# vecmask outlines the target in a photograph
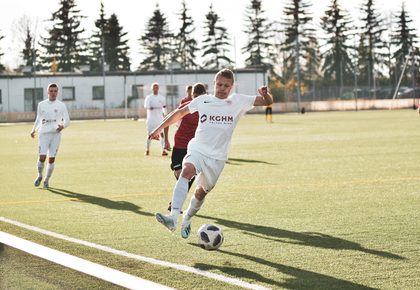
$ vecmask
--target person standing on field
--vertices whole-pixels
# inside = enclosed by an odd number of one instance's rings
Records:
[[[167,113],[166,105],[166,101],[165,97],[159,94],[159,85],[156,81],[151,85],[152,93],[145,98],[144,107],[147,111],[147,117],[146,121],[148,136],[149,136],[152,130],[161,123]],[[168,138],[168,127],[159,135],[161,136],[160,140],[162,151],[162,156],[167,156],[168,154],[164,148],[170,149]],[[146,140],[145,151],[144,155],[150,155],[150,147],[151,141],[148,137]]]
[[[38,132],[38,141],[39,145],[38,147],[39,157],[37,164],[38,175],[33,184],[37,187],[40,185],[43,178],[43,174],[44,164],[48,154],[48,164],[46,176],[43,184],[44,188],[49,188],[49,181],[55,166],[55,158],[58,152],[61,139],[61,131],[69,126],[70,120],[68,112],[65,104],[57,99],[58,91],[58,85],[54,83],[47,86],[48,95],[48,99],[41,101],[38,105],[36,119],[30,134],[32,138],[35,138],[36,132]]]
[[[185,115],[179,123],[178,128],[175,134],[174,139],[174,144],[171,159],[171,169],[173,170],[175,178],[178,179],[181,172],[182,166],[182,162],[184,158],[187,153],[187,147],[190,140],[195,136],[195,132],[198,125],[198,112],[193,113]],[[206,94],[206,89],[204,84],[200,83],[196,83],[194,86],[188,85],[186,88],[187,96],[181,100],[180,105],[177,107],[180,109],[188,105],[192,100],[201,95]],[[188,190],[190,189],[194,181],[195,177],[193,177],[189,182],[188,186]],[[168,208],[168,210],[171,210],[171,202]],[[172,114],[170,113],[167,117],[168,117]]]
[[[176,122],[188,114],[199,112],[199,121],[195,136],[188,144],[187,154],[183,160],[181,174],[174,187],[172,198],[172,209],[168,216],[159,213],[155,214],[156,220],[171,231],[175,231],[180,213],[188,192],[188,182],[196,175],[197,187],[188,207],[184,213],[181,228],[181,238],[188,238],[191,231],[191,219],[199,210],[204,202],[206,196],[215,186],[225,164],[233,132],[240,118],[254,106],[266,106],[272,104],[273,99],[266,86],[262,86],[258,90],[259,95],[249,96],[235,93],[230,95],[234,85],[234,73],[228,69],[222,69],[214,77],[214,95],[203,95],[191,101],[187,106],[177,109],[154,130],[150,134],[149,139],[157,139],[164,128]]]

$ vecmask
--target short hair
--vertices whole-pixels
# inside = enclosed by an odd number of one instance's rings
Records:
[[[204,84],[202,83],[197,83],[195,84],[194,84],[193,88],[193,92],[192,92],[194,96],[198,96],[206,93],[206,89]]]
[[[151,88],[152,90],[154,86],[157,85],[159,88],[159,83],[158,82],[154,82],[151,84]]]
[[[58,85],[55,83],[50,83],[47,88],[48,91],[51,87],[54,87],[58,89]]]
[[[234,82],[234,76],[233,72],[229,69],[225,68],[226,69],[221,69],[220,71],[216,73],[215,78],[215,80],[220,76],[225,78],[233,80],[232,81],[233,84]]]
[[[186,91],[192,90],[192,86],[191,85],[187,85],[186,87]]]

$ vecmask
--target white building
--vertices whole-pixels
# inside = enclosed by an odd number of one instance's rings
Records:
[[[143,106],[144,97],[151,92],[151,84],[157,81],[160,85],[160,93],[166,97],[168,106],[170,110],[176,107],[180,99],[185,96],[185,86],[200,82],[207,85],[209,93],[213,93],[213,81],[216,70],[199,70],[197,71],[180,71],[130,72],[107,73],[104,78],[101,74],[83,73],[71,73],[12,75],[0,75],[0,122],[34,121],[38,102],[47,97],[46,89],[49,83],[57,83],[60,87],[58,99],[62,100],[66,104],[72,119],[98,118],[104,118],[145,117]],[[252,95],[257,93],[257,87],[267,83],[267,72],[261,68],[253,69],[239,69],[235,71],[236,78],[235,92]]]

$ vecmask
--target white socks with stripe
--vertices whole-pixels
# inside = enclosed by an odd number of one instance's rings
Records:
[[[188,184],[189,180],[181,176],[176,183],[173,194],[172,201],[171,216],[176,224],[182,208],[182,206],[186,198],[188,191]]]

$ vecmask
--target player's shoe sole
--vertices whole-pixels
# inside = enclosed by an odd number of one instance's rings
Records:
[[[43,177],[37,177],[35,181],[34,182],[34,186],[37,187],[41,184],[42,178]]]
[[[163,225],[169,230],[173,232],[176,228],[176,226],[172,218],[169,217],[161,214],[157,212],[155,216],[157,221]]]
[[[191,230],[191,222],[190,222],[187,224],[182,226],[181,231],[181,237],[185,239],[186,239],[190,236]]]

